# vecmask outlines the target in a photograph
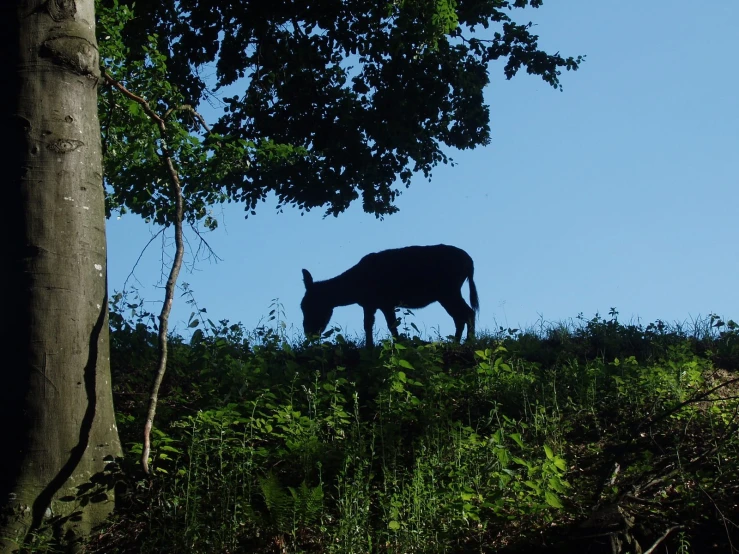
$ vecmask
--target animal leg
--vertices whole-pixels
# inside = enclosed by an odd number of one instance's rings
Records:
[[[394,338],[398,338],[398,321],[396,317],[394,306],[389,308],[381,308],[381,310],[384,315],[389,329],[391,333]]]
[[[366,348],[373,348],[373,329],[375,318],[375,308],[370,308],[364,307],[364,326],[366,337]]]
[[[470,313],[467,320],[467,341],[474,339],[475,335],[475,311],[470,308]]]
[[[455,339],[458,343],[461,339],[466,324],[468,328],[467,339],[474,338],[474,324],[475,312],[469,307],[461,295],[440,301],[441,304],[453,319],[455,324]]]

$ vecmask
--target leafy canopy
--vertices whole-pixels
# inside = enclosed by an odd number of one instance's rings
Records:
[[[136,83],[163,112],[185,104],[196,106],[203,100],[212,101],[226,87],[239,93],[222,99],[225,112],[206,139],[192,134],[196,121],[183,110],[171,118],[176,124],[166,146],[176,150],[182,168],[187,216],[191,221],[208,217],[207,206],[222,201],[243,201],[250,212],[273,191],[282,205],[290,204],[306,210],[324,205],[327,214],[338,215],[361,195],[364,210],[380,217],[394,212],[398,179],[407,187],[415,171],[429,177],[434,165],[450,162],[443,147],[464,149],[486,144],[490,141],[489,109],[482,96],[491,62],[504,61],[503,72],[511,79],[522,67],[559,89],[561,69],[576,70],[583,59],[548,54],[538,47],[538,36],[531,33],[531,24],[518,24],[511,18],[512,8],[540,7],[542,0],[395,0],[383,3],[366,0],[315,0],[310,2],[230,0],[135,0],[136,17],[131,17],[132,0],[100,0],[102,56],[122,82]],[[162,168],[152,172],[157,148],[164,147],[151,126],[126,135],[141,115],[136,108],[109,97],[102,102],[102,123],[117,151],[108,150],[107,180],[112,187],[111,208],[128,208],[164,223],[169,222]]]

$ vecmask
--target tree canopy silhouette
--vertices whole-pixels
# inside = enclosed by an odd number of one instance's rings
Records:
[[[135,0],[136,15],[122,30],[128,63],[146,58],[155,48],[167,56],[167,79],[193,107],[228,89],[229,96],[222,99],[225,112],[209,136],[210,145],[229,150],[228,161],[202,179],[194,173],[184,187],[188,219],[206,218],[205,206],[221,201],[243,201],[250,212],[273,191],[279,200],[278,209],[287,204],[306,210],[324,206],[327,214],[338,215],[360,196],[364,210],[379,217],[395,212],[394,200],[416,171],[428,177],[436,164],[449,162],[447,147],[466,150],[490,141],[490,112],[483,95],[492,62],[500,62],[508,79],[523,68],[559,89],[561,70],[577,70],[583,57],[566,57],[541,50],[531,24],[518,24],[511,18],[515,8],[540,7],[542,0],[398,0],[382,3],[365,0],[319,0],[311,2],[220,0]],[[157,187],[145,171],[133,179],[122,163],[118,172],[105,171],[115,192],[110,203],[165,222],[165,209],[156,205]],[[221,159],[212,152],[200,160],[215,165]],[[133,0],[122,0],[121,5],[134,5]]]

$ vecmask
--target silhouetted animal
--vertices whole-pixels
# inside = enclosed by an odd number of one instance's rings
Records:
[[[335,307],[353,304],[358,304],[364,308],[364,324],[367,348],[373,345],[372,333],[376,310],[381,310],[394,337],[398,337],[395,307],[421,308],[438,301],[453,318],[456,330],[455,339],[459,341],[466,323],[468,340],[475,335],[475,312],[479,310],[478,296],[473,278],[474,270],[473,260],[464,250],[448,245],[430,246],[415,246],[372,253],[362,258],[357,264],[340,275],[331,279],[316,282],[306,269],[302,270],[306,292],[301,304],[304,317],[303,325],[306,336],[320,334],[326,329]],[[471,309],[462,296],[461,288],[465,280],[469,281]]]

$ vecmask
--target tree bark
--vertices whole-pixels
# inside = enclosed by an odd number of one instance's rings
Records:
[[[74,541],[106,518],[112,508],[110,484],[104,478],[106,465],[121,453],[113,408],[110,372],[107,301],[105,217],[99,126],[96,101],[99,72],[93,0],[4,0],[0,9],[0,70],[4,74],[0,95],[0,124],[7,144],[2,148],[5,209],[2,237],[8,245],[6,312],[2,318],[3,361],[0,365],[0,449],[3,469],[0,473],[0,552],[10,552],[33,531],[48,525],[60,541]]]

